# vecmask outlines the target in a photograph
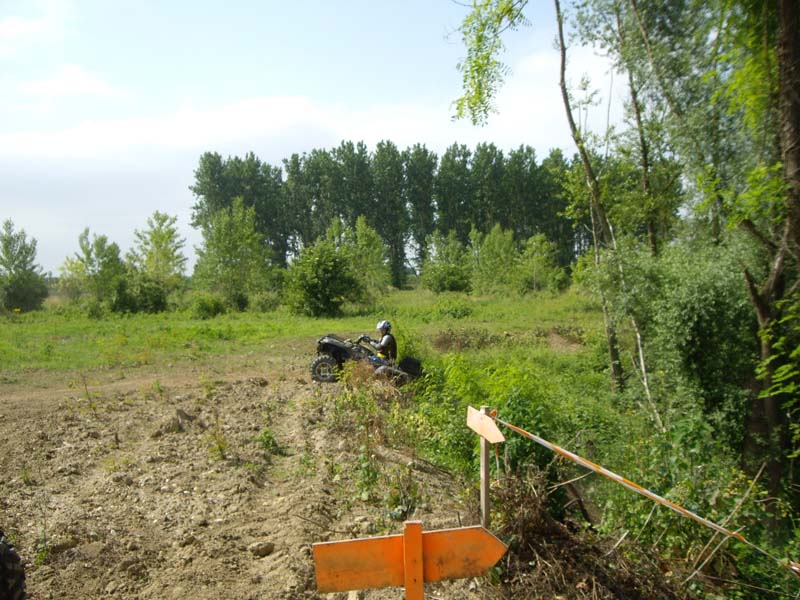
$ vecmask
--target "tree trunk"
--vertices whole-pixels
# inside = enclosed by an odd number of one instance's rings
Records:
[[[779,14],[779,36],[778,57],[780,141],[786,188],[786,216],[780,240],[770,246],[773,252],[770,271],[765,281],[759,286],[749,272],[745,272],[751,301],[758,317],[761,359],[764,371],[761,383],[761,405],[753,408],[754,416],[762,416],[768,442],[768,485],[771,496],[776,497],[783,491],[783,478],[786,472],[789,443],[788,422],[778,394],[768,392],[773,387],[773,375],[777,367],[770,330],[781,317],[779,303],[786,297],[787,261],[798,258],[800,243],[800,7],[796,0],[778,0]],[[799,282],[793,281],[793,289]]]
[[[778,59],[780,132],[781,151],[786,187],[786,219],[779,244],[773,245],[773,259],[768,277],[759,287],[749,272],[745,272],[751,300],[758,317],[760,339],[761,363],[765,369],[761,387],[766,393],[761,394],[762,405],[754,408],[754,413],[763,415],[767,435],[769,456],[768,469],[770,494],[776,498],[783,490],[783,478],[786,472],[789,443],[788,422],[778,394],[770,393],[776,366],[770,330],[780,317],[779,302],[785,298],[787,262],[793,256],[797,261],[800,244],[800,6],[796,0],[779,0],[779,36]]]
[[[568,122],[573,139],[578,149],[589,189],[590,197],[590,211],[592,218],[592,233],[595,243],[596,260],[599,256],[598,251],[598,245],[603,248],[611,247],[613,238],[612,232],[601,197],[600,186],[582,136],[575,122],[566,85],[566,48],[563,31],[563,18],[559,0],[554,0],[558,29],[558,42],[561,56],[560,73],[560,88]],[[616,389],[621,389],[624,381],[623,373],[616,330],[608,312],[607,300],[603,294],[602,301],[606,327],[606,333],[609,355],[612,386]]]
[[[786,242],[796,258],[800,247],[800,6],[796,0],[780,0],[779,27],[779,48],[778,52],[781,138],[781,149],[785,179],[788,189],[788,210]]]
[[[639,94],[632,67],[625,58],[626,52],[626,41],[619,4],[615,4],[616,19],[619,44],[619,51],[628,76],[628,82],[631,101],[631,108],[635,118],[640,154],[641,180],[642,189],[645,205],[646,225],[649,245],[653,256],[657,256],[659,250],[658,243],[656,217],[654,213],[652,186],[650,176],[650,148],[646,137]]]

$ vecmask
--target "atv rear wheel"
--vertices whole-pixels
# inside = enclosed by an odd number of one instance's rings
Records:
[[[10,542],[0,530],[0,598],[11,600],[25,600],[25,576],[23,564],[19,556]]]
[[[339,365],[338,361],[333,357],[326,354],[322,354],[315,359],[311,366],[311,375],[313,380],[321,382],[329,383],[337,381],[338,377]]]

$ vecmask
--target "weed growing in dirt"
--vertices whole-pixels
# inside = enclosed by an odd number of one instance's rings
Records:
[[[49,559],[51,550],[50,546],[47,544],[46,540],[37,540],[36,546],[36,552],[33,559],[33,564],[37,566],[41,566],[47,563]]]
[[[49,529],[47,517],[50,511],[49,501],[49,497],[45,492],[38,497],[39,523],[39,529],[35,544],[35,553],[33,561],[35,565],[40,566],[46,563],[50,556],[52,548],[49,538]]]
[[[82,400],[85,401],[86,407],[96,419],[98,415],[98,406],[96,394],[91,391],[90,392],[88,379],[85,373],[80,373],[80,380],[73,380],[69,382],[69,388],[78,388],[82,389],[84,396],[77,398],[78,401]]]
[[[409,518],[420,505],[424,504],[421,492],[413,472],[408,466],[394,468],[386,475],[382,486],[385,490],[383,501],[389,512],[389,517],[396,521],[403,521]]]
[[[267,463],[271,462],[273,456],[285,456],[285,451],[278,443],[270,429],[266,426],[259,435],[254,438],[254,441],[262,453],[263,458]]]
[[[227,460],[229,453],[229,444],[225,434],[223,424],[218,412],[215,415],[214,424],[207,437],[208,446],[212,459],[224,461]]]
[[[379,480],[380,474],[380,468],[374,450],[370,444],[364,444],[359,447],[358,455],[356,462],[355,477],[354,476],[357,491],[361,500],[366,502],[371,499],[373,490]]]
[[[164,403],[164,397],[167,390],[157,378],[152,385],[152,389],[154,393],[158,396],[160,402]]]
[[[213,379],[207,376],[202,377],[200,382],[203,390],[204,396],[207,400],[212,399],[217,388],[220,383],[223,383],[219,380]]]
[[[132,465],[134,462],[133,458],[127,457],[119,458],[113,455],[111,455],[104,458],[101,464],[104,470],[110,473],[115,473]]]
[[[20,475],[21,480],[23,484],[29,487],[35,485],[36,483],[32,476],[31,472],[27,465],[24,465],[21,470]]]
[[[340,482],[344,473],[344,465],[337,461],[329,459],[325,461],[326,471],[327,478],[333,483],[335,484]]]
[[[313,445],[310,439],[306,438],[304,442],[304,447],[299,462],[297,470],[297,475],[300,477],[312,477],[316,472],[316,459]]]

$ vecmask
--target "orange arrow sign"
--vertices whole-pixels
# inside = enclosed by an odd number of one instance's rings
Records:
[[[492,418],[482,413],[471,406],[468,406],[467,419],[467,426],[489,442],[494,444],[506,441],[505,437],[499,429]]]
[[[313,544],[313,550],[318,591],[324,593],[405,585],[411,599],[411,582],[407,581],[406,573],[413,574],[413,569],[407,569],[407,563],[422,560],[422,579],[426,582],[481,576],[504,555],[507,546],[481,526],[423,532],[421,548],[414,548],[414,536],[416,527],[421,531],[421,525],[417,522],[406,523],[405,534],[388,536]],[[420,590],[422,582],[418,582]]]

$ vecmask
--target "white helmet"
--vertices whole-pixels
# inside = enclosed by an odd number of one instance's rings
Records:
[[[387,320],[382,320],[376,325],[376,330],[382,330],[384,329],[389,330],[391,329],[391,325],[389,321]]]

